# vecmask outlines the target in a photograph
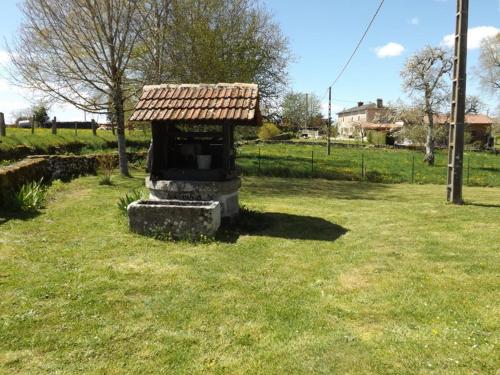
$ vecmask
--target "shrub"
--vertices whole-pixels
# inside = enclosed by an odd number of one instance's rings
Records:
[[[24,184],[17,192],[13,190],[9,191],[3,195],[3,199],[2,206],[7,209],[13,211],[34,212],[43,207],[47,196],[47,187],[43,184],[41,180]]]
[[[140,190],[134,190],[134,191],[127,193],[122,197],[119,200],[117,204],[118,208],[123,215],[127,215],[127,208],[129,204],[133,202],[144,198],[144,193]]]
[[[259,139],[264,140],[268,140],[273,138],[280,134],[280,131],[277,126],[272,123],[265,123],[260,127],[258,131],[258,135]]]
[[[387,141],[387,133],[373,130],[369,130],[367,133],[367,141],[372,144],[381,145],[385,145]]]

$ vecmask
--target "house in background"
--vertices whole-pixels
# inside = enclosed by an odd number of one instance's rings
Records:
[[[486,115],[482,114],[467,114],[465,117],[466,130],[470,131],[471,135],[471,142],[480,142],[484,144],[488,143],[489,138],[491,135],[493,123],[493,119]],[[440,124],[449,125],[450,121],[450,117],[447,115],[441,114],[439,115],[435,115],[434,120],[435,124]]]
[[[369,103],[365,104],[360,101],[355,107],[349,108],[337,113],[338,119],[337,118],[339,136],[345,138],[350,138],[354,136],[357,127],[363,128],[363,124],[373,124],[377,114],[380,114],[387,109],[383,105],[383,99],[378,98],[375,103]]]

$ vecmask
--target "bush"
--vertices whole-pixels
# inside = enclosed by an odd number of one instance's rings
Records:
[[[3,195],[3,199],[2,206],[9,210],[27,212],[36,212],[38,209],[42,208],[46,200],[47,194],[47,187],[43,184],[41,180],[23,184],[19,191],[12,190]]]
[[[259,139],[264,140],[268,140],[273,138],[279,135],[280,131],[276,125],[272,123],[265,123],[260,127],[258,131],[258,135]]]
[[[291,132],[284,132],[286,133],[282,133],[276,136],[272,137],[272,140],[290,140],[295,138],[295,134]]]
[[[381,145],[385,145],[387,142],[387,133],[385,132],[377,131],[373,130],[369,130],[367,133],[367,141],[372,144]]]
[[[123,215],[127,215],[127,209],[129,204],[135,201],[140,200],[144,198],[144,193],[140,190],[135,190],[133,191],[128,193],[124,196],[120,198],[117,204],[117,206],[120,211]]]

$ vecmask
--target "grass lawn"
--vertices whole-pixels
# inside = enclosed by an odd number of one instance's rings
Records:
[[[330,179],[352,180],[356,181],[363,180],[387,183],[411,183],[413,158],[414,162],[413,182],[420,184],[445,184],[447,172],[447,150],[437,150],[435,166],[429,167],[423,163],[423,153],[415,151],[385,148],[332,147],[331,157],[327,157],[325,146],[316,146],[296,144],[262,144],[260,145],[246,145],[238,148],[238,163],[245,174],[284,177],[320,177]],[[491,153],[470,151],[464,154],[464,183],[471,186],[500,186],[500,156]],[[362,178],[362,165],[366,171]],[[260,174],[259,171],[259,148],[260,152]]]
[[[25,146],[36,149],[39,152],[48,152],[50,147],[59,147],[77,143],[84,144],[88,150],[100,150],[109,148],[108,142],[116,142],[116,137],[111,131],[97,130],[97,136],[93,136],[91,129],[79,129],[76,136],[73,129],[58,129],[57,135],[52,135],[50,129],[40,128],[35,129],[35,134],[31,134],[31,129],[17,128],[7,128],[7,137],[0,137],[0,153],[10,151],[14,149],[18,146]],[[136,130],[131,133],[126,132],[127,141],[148,143],[150,139],[150,134],[141,130]]]
[[[245,177],[241,194],[241,203],[256,211],[262,227],[228,241],[195,244],[183,242],[171,243],[130,234],[115,205],[121,195],[144,184],[138,172],[136,179],[115,178],[115,186],[99,186],[97,176],[80,178],[51,193],[51,201],[39,216],[0,219],[0,373],[196,373],[259,374],[318,373],[496,373],[500,365],[498,278],[500,270],[500,188],[465,188],[467,205],[460,207],[444,204],[444,186],[396,184],[389,185],[340,181]]]

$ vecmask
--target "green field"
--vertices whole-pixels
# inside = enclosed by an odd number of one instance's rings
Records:
[[[318,145],[314,146],[297,144],[260,144],[258,145],[244,145],[238,149],[238,164],[245,175],[256,175],[286,177],[318,177],[322,178],[358,181],[365,180],[373,182],[394,183],[445,184],[447,172],[447,155],[445,150],[438,150],[436,154],[436,164],[428,167],[423,161],[423,153],[416,151],[386,148],[364,147],[342,147],[333,145],[331,155],[327,157],[325,147]],[[500,186],[500,156],[492,153],[468,151],[464,156],[464,184],[472,186]],[[259,166],[259,150],[260,152],[260,169]]]
[[[93,136],[91,130],[87,129],[82,129],[78,130],[76,136],[74,130],[68,129],[58,129],[57,135],[52,135],[50,129],[39,128],[35,129],[35,134],[31,134],[31,129],[13,128],[7,128],[7,137],[0,137],[0,154],[11,152],[19,146],[25,146],[34,149],[34,152],[41,153],[48,153],[53,152],[52,148],[62,148],[74,145],[83,152],[88,151],[104,150],[114,146],[110,145],[111,142],[116,142],[116,137],[111,131],[101,130],[97,130],[97,136]],[[136,130],[132,132],[127,131],[126,136],[128,141],[142,144],[146,147],[150,139],[150,134],[141,130]]]
[[[38,216],[3,217],[0,228],[0,373],[102,373],[271,374],[352,373],[409,374],[432,373],[494,373],[500,369],[498,279],[500,268],[500,188],[465,187],[466,205],[460,207],[444,204],[444,186],[396,184],[389,185],[343,181],[244,177],[240,201],[254,213],[244,215],[254,223],[241,232],[228,231],[218,241],[196,244],[185,242],[169,243],[128,233],[125,217],[120,216],[115,202],[126,192],[143,185],[143,177],[137,171],[135,179],[114,178],[114,186],[98,185],[99,176],[84,177],[51,191],[49,204]]]

